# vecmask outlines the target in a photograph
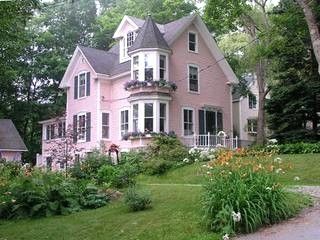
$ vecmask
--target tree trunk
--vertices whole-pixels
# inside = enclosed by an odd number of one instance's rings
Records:
[[[311,6],[309,4],[313,1],[307,0],[296,0],[296,1],[302,9],[304,13],[307,23],[312,43],[314,54],[318,63],[318,71],[320,75],[320,32],[318,27],[316,15]]]
[[[259,145],[264,145],[265,141],[265,100],[267,92],[266,93],[265,73],[265,65],[263,60],[261,60],[257,63],[256,67],[257,83],[259,92],[258,101],[258,110],[257,131],[257,138],[256,143]]]

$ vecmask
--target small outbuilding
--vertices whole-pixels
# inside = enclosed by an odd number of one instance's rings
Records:
[[[21,158],[22,152],[24,152],[28,151],[22,139],[12,121],[13,120],[7,119],[0,119],[0,159],[5,159],[6,161],[10,161],[21,162]]]

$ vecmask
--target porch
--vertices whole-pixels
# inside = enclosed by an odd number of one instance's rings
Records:
[[[221,147],[230,149],[234,149],[238,148],[238,137],[232,138],[228,136],[222,132],[221,132],[216,135],[213,135],[209,133],[207,134],[193,135],[189,137],[182,137],[181,140],[183,144],[191,148],[191,147],[204,148],[212,148]]]

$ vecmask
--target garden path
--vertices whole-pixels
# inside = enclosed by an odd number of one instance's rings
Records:
[[[314,197],[315,201],[314,206],[310,208],[303,210],[298,216],[280,224],[274,225],[270,227],[262,229],[257,232],[252,234],[242,235],[233,239],[236,240],[320,240],[320,186],[298,186],[291,189],[294,191],[305,193],[310,195]]]

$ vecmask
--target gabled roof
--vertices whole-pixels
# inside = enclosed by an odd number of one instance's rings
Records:
[[[0,119],[0,151],[5,151],[3,150],[10,151],[27,151],[27,149],[23,141],[13,123],[10,119]]]
[[[233,83],[237,83],[238,81],[234,73],[218,47],[211,34],[201,19],[196,13],[179,19],[162,25],[156,23],[149,17],[145,20],[129,16],[125,16],[122,20],[117,30],[114,35],[115,38],[120,37],[119,33],[123,24],[127,21],[137,29],[141,29],[133,45],[130,49],[131,52],[139,47],[150,48],[161,48],[169,50],[171,45],[192,23],[196,26],[212,54],[225,74],[229,82]],[[78,51],[80,51],[87,60],[89,64],[96,73],[107,75],[107,77],[112,77],[130,71],[131,61],[129,60],[120,64],[119,57],[119,43],[117,43],[108,51],[101,50],[93,48],[80,46],[77,47],[68,67],[67,72]],[[60,87],[67,87],[66,73],[61,82]]]
[[[155,23],[151,17],[152,16],[148,16],[146,20],[140,30],[133,44],[129,49],[129,52],[136,51],[134,50],[141,49],[154,48],[159,49],[170,50],[170,48],[167,43],[162,34]]]

